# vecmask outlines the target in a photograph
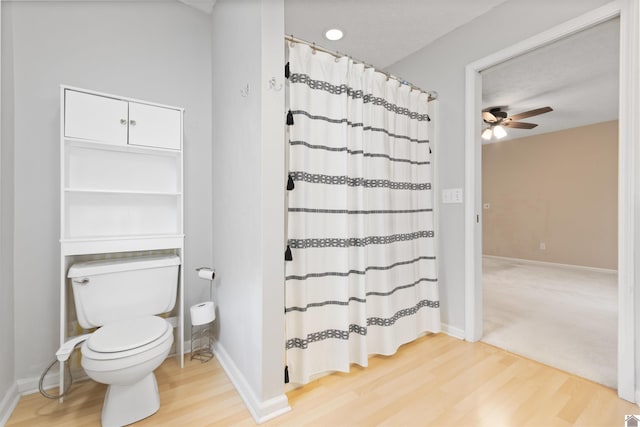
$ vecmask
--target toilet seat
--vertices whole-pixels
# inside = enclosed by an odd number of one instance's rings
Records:
[[[165,319],[155,316],[147,316],[135,319],[130,319],[108,323],[93,333],[82,346],[81,352],[84,358],[105,361],[126,358],[147,352],[163,344],[168,340],[173,341],[173,328]]]

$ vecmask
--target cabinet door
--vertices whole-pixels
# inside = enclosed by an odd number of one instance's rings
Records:
[[[129,105],[129,144],[174,149],[180,150],[181,146],[181,111],[174,109],[148,105],[139,103],[131,102]]]
[[[65,137],[77,138],[118,145],[126,145],[127,139],[128,102],[108,97],[90,94],[67,89],[65,93],[64,132]]]

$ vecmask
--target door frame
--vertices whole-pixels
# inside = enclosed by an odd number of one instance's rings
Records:
[[[635,193],[640,190],[640,166],[638,144],[640,133],[640,85],[637,77],[640,72],[640,39],[638,27],[640,23],[640,8],[635,0],[621,0],[610,3],[523,41],[485,57],[467,65],[465,72],[465,286],[465,340],[473,342],[479,340],[483,334],[482,293],[482,201],[481,187],[482,179],[481,152],[481,104],[482,82],[480,72],[488,68],[616,17],[620,17],[620,46],[618,207],[618,396],[631,402],[640,401],[640,392],[636,388],[635,374],[636,364],[636,332],[634,310],[637,306],[636,299],[640,294],[635,272],[640,263],[635,260],[636,248],[640,248],[640,240],[636,242],[636,230],[640,230],[640,218],[636,220],[636,213],[640,213],[640,207],[635,207]]]

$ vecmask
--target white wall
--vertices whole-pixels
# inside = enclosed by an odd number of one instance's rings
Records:
[[[3,412],[10,410],[2,404],[4,399],[10,399],[8,393],[15,383],[14,366],[15,341],[14,330],[13,250],[13,125],[13,121],[11,105],[13,100],[12,71],[10,64],[5,62],[3,55],[0,76],[1,80],[0,99],[2,103],[0,110],[1,115],[0,122],[0,344],[0,399],[0,425],[2,424]],[[1,34],[0,38],[2,52],[10,50],[10,38],[6,36],[10,29],[6,17],[0,10],[2,21],[0,25]]]
[[[3,149],[14,150],[14,256],[15,369],[17,380],[37,377],[53,358],[58,345],[59,301],[59,122],[59,87],[60,83],[146,100],[184,107],[186,265],[185,269],[187,306],[209,293],[206,286],[195,274],[194,267],[211,264],[211,37],[209,16],[183,4],[158,0],[146,2],[2,2],[3,19],[10,21],[12,49],[2,50],[3,65],[13,63],[15,104],[8,106],[7,114],[14,114],[15,138],[13,148],[3,137]]]
[[[426,89],[435,90],[439,93],[440,107],[440,140],[435,154],[438,164],[440,188],[464,188],[465,171],[464,167],[465,65],[516,43],[609,2],[609,0],[511,0],[444,36],[416,53],[389,67],[388,71]],[[464,268],[464,205],[444,204],[439,202],[440,217],[439,257],[442,321],[450,327],[464,330],[465,321]]]
[[[284,222],[284,90],[276,91],[268,89],[268,80],[275,76],[279,85],[283,85],[284,61],[284,8],[282,0],[219,0],[213,10],[213,240],[214,263],[217,271],[216,294],[218,309],[216,352],[257,422],[289,408],[283,390],[284,360],[284,244],[283,240]],[[248,88],[248,95],[242,96],[241,91]]]

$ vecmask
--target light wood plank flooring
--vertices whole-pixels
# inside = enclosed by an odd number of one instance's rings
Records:
[[[483,343],[468,343],[440,334],[426,336],[402,347],[395,356],[387,357],[372,357],[368,368],[353,367],[351,373],[326,376],[302,388],[289,392],[288,396],[292,411],[265,424],[269,426],[493,426],[623,426],[625,414],[640,414],[640,407],[617,398],[614,390],[523,358]],[[215,359],[207,363],[187,361],[185,369],[179,369],[174,359],[168,359],[156,372],[161,395],[161,407],[158,413],[135,426],[255,426],[254,422],[239,396]],[[62,405],[37,395],[23,396],[6,427],[29,426],[99,426],[102,402],[106,386],[89,381],[75,384],[69,396]]]

